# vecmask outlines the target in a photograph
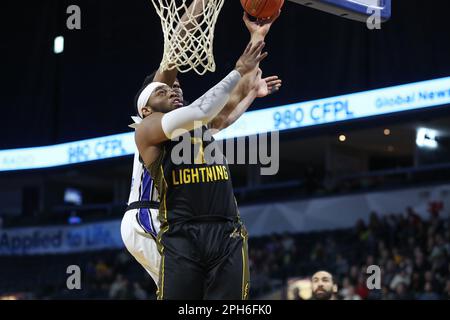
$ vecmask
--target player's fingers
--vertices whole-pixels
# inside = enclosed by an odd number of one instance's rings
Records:
[[[276,21],[280,15],[281,13],[281,8],[274,16],[270,18],[270,22],[268,23],[272,23]]]
[[[281,84],[267,84],[267,86],[272,88],[275,87],[281,87]]]
[[[268,89],[269,90],[269,94],[273,94],[279,91],[280,89],[280,87],[276,86]]]
[[[262,42],[255,54],[257,55],[261,54],[261,53],[264,48],[266,44],[265,42]]]
[[[271,86],[281,85],[282,83],[282,81],[280,80],[276,80],[274,81],[270,81],[266,83]]]
[[[251,52],[252,46],[252,42],[249,42],[249,43],[246,48],[244,52],[244,54],[249,54]]]
[[[264,52],[263,54],[259,55],[258,59],[257,57],[257,62],[261,62],[263,60],[268,56],[268,52]]]
[[[248,13],[244,11],[243,15],[243,19],[246,24],[250,22],[251,22],[248,14],[246,14]]]
[[[246,12],[244,10],[243,16],[243,20],[246,25],[248,25],[249,19]]]
[[[268,83],[279,79],[278,76],[272,76],[264,78],[265,81],[268,82]]]
[[[255,49],[253,53],[253,57],[256,58],[260,55],[262,51],[265,46],[265,42],[263,41],[261,41]]]
[[[278,83],[274,84],[267,84],[267,85],[269,89],[269,90],[273,88],[275,88],[279,89],[282,85],[281,83]]]
[[[257,22],[258,25],[262,26],[268,24],[272,24],[277,20],[281,13],[281,8],[274,16],[267,18],[258,18],[256,22]]]
[[[262,41],[258,41],[254,47],[253,45],[252,51],[251,49],[250,54],[256,57],[262,50],[262,49],[265,45],[264,41],[260,40]]]

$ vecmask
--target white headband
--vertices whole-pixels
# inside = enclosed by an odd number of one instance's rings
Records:
[[[138,112],[140,117],[143,118],[143,114],[142,109],[146,106],[148,101],[154,90],[162,86],[165,86],[166,84],[159,82],[152,82],[142,91],[137,101],[137,106]]]

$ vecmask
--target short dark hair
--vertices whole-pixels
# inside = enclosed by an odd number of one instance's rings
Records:
[[[320,271],[316,271],[313,275],[313,277],[316,273],[320,272],[324,271],[322,272],[328,272],[326,273],[330,274],[331,278],[331,281],[333,285],[336,285],[337,284],[336,280],[334,276],[331,272],[324,270],[318,270]],[[311,279],[312,281],[312,276]]]
[[[154,72],[147,76],[146,77],[141,87],[137,93],[134,98],[134,107],[138,115],[139,115],[138,104],[137,106],[139,97],[143,91],[149,84],[153,82],[156,74],[158,70],[155,70]]]

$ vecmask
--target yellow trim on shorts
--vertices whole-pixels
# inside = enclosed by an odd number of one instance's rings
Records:
[[[160,231],[157,238],[157,244],[161,257],[160,271],[159,278],[159,287],[157,293],[157,300],[164,300],[164,286],[165,268],[165,264],[164,247],[161,241],[163,234],[169,230],[169,225],[167,219],[167,213],[166,196],[168,187],[167,183],[165,179],[164,172],[162,165],[160,165],[161,174],[162,176],[162,181],[165,183],[162,187],[163,191],[162,194],[162,198],[160,214],[159,219],[164,227]]]
[[[241,228],[242,245],[242,257],[243,261],[242,266],[243,264],[242,277],[242,290],[241,288],[242,296],[242,300],[248,300],[250,281],[249,277],[250,278],[248,266],[248,234],[244,233],[242,229]],[[240,227],[246,229],[243,225]]]
[[[157,300],[163,300],[164,292],[164,276],[165,258],[163,254],[161,257],[160,270],[159,278],[160,276],[159,283],[160,281],[159,286],[157,292]]]

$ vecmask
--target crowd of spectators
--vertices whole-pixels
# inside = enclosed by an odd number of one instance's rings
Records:
[[[276,236],[258,239],[251,245],[249,254],[252,273],[253,292],[259,294],[269,292],[279,285],[284,286],[288,279],[301,276],[305,277],[321,269],[329,270],[334,276],[339,288],[338,298],[346,300],[373,299],[384,299],[421,300],[450,299],[450,220],[441,218],[433,211],[430,219],[425,220],[415,213],[413,209],[408,208],[406,214],[380,216],[373,212],[370,216],[369,222],[358,221],[353,229],[305,234]],[[378,266],[381,272],[381,289],[368,290],[367,279],[372,273],[367,271],[369,266]]]
[[[417,299],[421,300],[450,299],[450,220],[433,213],[429,219],[424,219],[408,207],[406,214],[379,215],[373,212],[367,222],[358,221],[352,229],[293,234],[274,235],[250,239],[249,252],[251,275],[251,298],[260,298],[277,290],[284,290],[290,278],[311,276],[317,270],[323,269],[331,271],[339,287],[338,298],[346,300],[373,299]],[[1,257],[0,266],[16,265],[8,270],[0,270],[9,282],[9,286],[0,286],[0,295],[15,292],[31,292],[28,298],[44,299],[156,299],[156,287],[152,280],[128,252],[124,250],[118,251],[106,251],[63,256],[39,257],[19,257],[13,258]],[[59,270],[70,264],[79,264],[83,273],[82,290],[68,290],[66,286],[67,275]],[[369,290],[367,286],[367,268],[374,265],[381,269],[381,289]],[[21,270],[17,265],[24,265]]]

